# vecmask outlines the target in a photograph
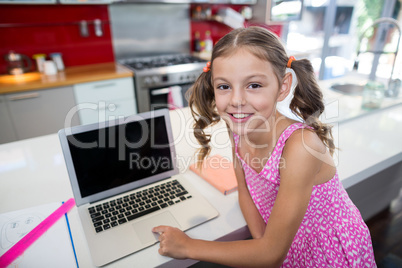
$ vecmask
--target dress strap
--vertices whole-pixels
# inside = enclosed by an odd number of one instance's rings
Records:
[[[294,123],[290,125],[283,131],[278,140],[274,150],[272,153],[272,156],[275,160],[275,158],[279,160],[284,148],[285,144],[287,140],[292,134],[295,131],[299,129],[310,128],[308,129],[313,129],[312,127],[305,124],[306,123],[297,122],[299,123]]]

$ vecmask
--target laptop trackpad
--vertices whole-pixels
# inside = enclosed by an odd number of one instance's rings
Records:
[[[144,220],[139,221],[133,224],[134,229],[136,233],[140,239],[143,244],[148,244],[152,242],[157,242],[158,240],[156,235],[152,232],[152,228],[161,225],[176,227],[180,229],[180,226],[175,219],[172,214],[168,211],[165,212],[146,219]]]

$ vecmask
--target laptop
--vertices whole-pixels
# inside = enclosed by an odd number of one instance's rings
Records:
[[[114,120],[62,129],[58,133],[79,215],[93,262],[97,266],[102,266],[152,245],[158,242],[157,235],[150,230],[154,227],[160,225],[174,226],[184,231],[219,216],[217,210],[180,175],[176,162],[176,154],[168,109],[161,109]]]

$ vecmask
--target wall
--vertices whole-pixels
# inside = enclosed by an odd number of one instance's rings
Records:
[[[7,71],[7,64],[3,56],[11,50],[32,57],[33,54],[40,53],[48,54],[54,52],[61,52],[64,60],[65,66],[73,66],[109,62],[114,61],[112,42],[110,28],[110,24],[107,5],[64,5],[57,4],[53,5],[0,5],[0,34],[1,38],[0,57],[0,74],[5,74]],[[103,35],[99,37],[95,36],[94,27],[92,23],[96,19],[101,19],[102,25]],[[80,35],[79,24],[83,20],[88,21],[89,37],[83,37]]]

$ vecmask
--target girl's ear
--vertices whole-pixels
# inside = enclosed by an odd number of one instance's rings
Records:
[[[281,101],[285,99],[288,95],[291,89],[292,85],[292,74],[291,72],[287,72],[284,77],[282,81],[282,82],[278,96],[277,101]]]

